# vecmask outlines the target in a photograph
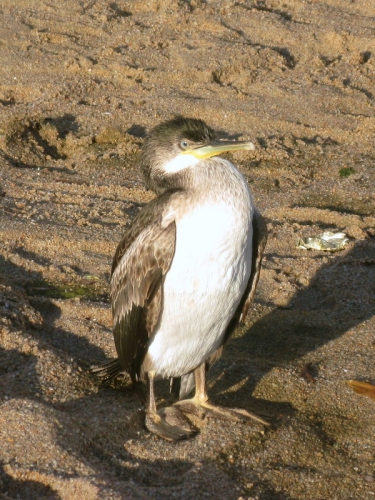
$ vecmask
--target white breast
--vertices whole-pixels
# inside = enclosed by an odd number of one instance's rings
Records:
[[[171,267],[166,276],[164,287],[163,311],[160,324],[149,347],[148,354],[157,374],[165,378],[182,375],[197,367],[213,353],[221,344],[225,330],[237,307],[244,292],[250,276],[252,253],[252,204],[249,191],[243,178],[238,173],[239,187],[236,200],[212,199],[204,203],[200,203],[176,220],[176,250]]]

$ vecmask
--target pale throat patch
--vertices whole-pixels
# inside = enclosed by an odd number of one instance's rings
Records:
[[[193,154],[179,154],[172,160],[164,165],[163,166],[163,170],[167,173],[176,173],[180,171],[195,165],[201,161],[194,156]]]

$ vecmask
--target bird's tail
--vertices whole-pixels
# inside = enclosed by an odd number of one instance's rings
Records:
[[[90,372],[98,379],[102,382],[107,382],[113,379],[122,372],[124,371],[120,363],[118,358],[115,359],[99,365],[94,365],[90,367]]]
[[[180,377],[172,378],[170,382],[170,392],[173,393],[175,398],[181,400],[186,398],[195,388],[195,383],[194,372],[192,371]]]

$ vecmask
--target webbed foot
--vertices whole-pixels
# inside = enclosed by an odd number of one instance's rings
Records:
[[[255,414],[243,409],[225,407],[213,404],[209,400],[204,401],[196,397],[195,398],[180,401],[174,404],[185,414],[192,414],[200,418],[208,417],[228,419],[234,421],[240,421],[244,422],[251,421],[257,421],[268,427],[272,427],[270,423]]]
[[[151,432],[169,441],[175,442],[181,440],[190,438],[194,436],[198,433],[197,429],[193,427],[181,411],[175,407],[165,407],[167,408],[162,408],[156,412],[146,412],[145,423],[146,428]]]

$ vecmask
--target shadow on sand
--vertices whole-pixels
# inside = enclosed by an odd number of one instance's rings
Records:
[[[320,268],[307,287],[297,291],[285,307],[273,309],[270,313],[255,322],[243,336],[230,340],[222,358],[213,369],[216,375],[223,369],[222,364],[230,368],[225,369],[226,373],[211,389],[211,395],[219,402],[223,391],[247,378],[246,382],[236,393],[236,398],[246,409],[268,415],[282,415],[293,411],[288,403],[262,401],[251,397],[258,382],[272,367],[281,366],[299,359],[308,353],[339,337],[360,323],[372,317],[375,313],[374,287],[375,279],[375,238],[357,242],[350,252],[345,255],[336,255]],[[222,403],[230,404],[231,395],[225,395]]]
[[[229,342],[223,357],[212,370],[217,373],[225,367],[225,376],[219,378],[210,391],[214,401],[234,406],[232,394],[221,396],[223,391],[246,378],[246,382],[234,396],[248,410],[269,415],[289,414],[292,410],[288,403],[262,401],[251,397],[256,384],[271,369],[297,359],[340,336],[375,313],[374,293],[375,273],[375,239],[357,243],[347,255],[338,255],[327,264],[322,266],[307,287],[296,292],[287,307],[275,309],[258,321],[240,338],[234,338]],[[12,373],[24,373],[23,367],[27,364],[28,372],[27,380],[15,385],[13,394],[7,393],[7,398],[27,398],[55,410],[60,424],[57,433],[59,445],[82,462],[90,464],[98,477],[106,476],[115,487],[116,481],[133,481],[141,487],[178,485],[192,468],[192,463],[185,460],[161,461],[138,459],[124,448],[124,443],[130,439],[144,439],[138,435],[143,423],[142,412],[135,410],[139,406],[136,395],[128,390],[120,391],[107,387],[100,388],[98,394],[92,394],[64,403],[53,404],[36,395],[38,387],[38,375],[35,369],[36,357],[12,350],[1,350],[0,390],[6,388],[5,379]],[[104,359],[102,350],[87,340],[54,324],[62,312],[55,302],[45,300],[39,310],[44,320],[44,327],[35,329],[30,325],[15,325],[43,342],[43,345],[59,356],[64,353],[78,362],[100,362]],[[31,492],[28,498],[60,498],[56,492],[43,485],[34,482],[17,480],[8,475],[5,468],[2,474],[2,492],[21,495],[27,490]],[[28,278],[28,271],[0,257],[0,283],[20,290]],[[265,484],[265,492],[258,498],[285,500],[289,498]],[[29,277],[31,281],[43,279],[34,272]],[[374,277],[369,280],[369,272]]]

